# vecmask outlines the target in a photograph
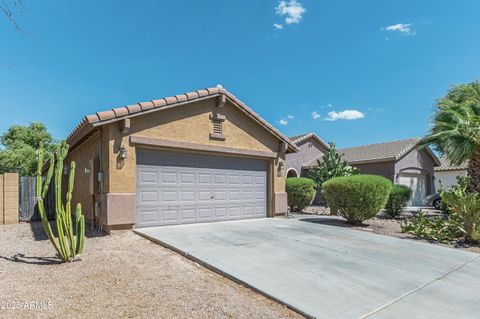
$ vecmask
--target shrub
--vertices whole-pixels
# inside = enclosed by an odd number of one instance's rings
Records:
[[[392,183],[387,179],[383,177],[374,175],[356,175],[354,176],[347,176],[334,178],[324,183],[322,187],[328,205],[333,213],[337,213],[346,219],[350,224],[360,224],[366,220],[374,217],[385,205],[388,199],[388,196],[392,188]]]
[[[393,218],[397,217],[400,213],[401,209],[406,206],[411,196],[412,191],[409,187],[402,185],[393,185],[392,189],[389,196],[386,206],[386,213],[388,217]]]
[[[294,211],[294,208],[301,210],[310,204],[314,197],[316,192],[315,185],[314,181],[308,178],[288,178],[286,181],[286,190],[288,197],[288,205],[291,209],[291,211]]]
[[[406,220],[402,222],[401,227],[402,232],[411,234],[418,238],[424,239],[435,240],[444,243],[448,243],[461,236],[462,236],[462,219],[457,214],[453,213],[449,215],[445,218],[441,216],[429,217],[422,212],[421,212],[416,216],[412,217],[410,221]]]
[[[471,193],[467,191],[470,181],[468,177],[457,178],[457,185],[452,186],[448,191],[442,189],[440,192],[442,200],[451,211],[459,216],[463,222],[462,229],[464,241],[469,242],[476,242],[480,240],[480,234],[479,230],[480,226],[480,193]]]
[[[408,233],[412,234],[419,238],[431,239],[443,242],[447,242],[462,239],[466,242],[478,242],[480,239],[480,194],[476,193],[468,193],[467,189],[469,182],[468,178],[464,177],[458,179],[457,185],[452,186],[448,191],[441,189],[441,195],[443,203],[448,207],[449,214],[445,214],[443,218],[436,217],[428,218],[422,213],[417,216],[413,217],[411,221],[404,221],[402,224],[402,231]]]

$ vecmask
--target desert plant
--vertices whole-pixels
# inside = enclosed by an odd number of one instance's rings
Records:
[[[442,189],[440,192],[442,200],[449,209],[460,217],[463,222],[462,229],[461,229],[464,234],[464,240],[467,242],[478,241],[480,238],[480,233],[478,230],[480,223],[480,194],[468,192],[470,178],[466,177],[459,177],[457,180],[457,184],[453,186],[448,190]]]
[[[480,82],[473,82],[452,87],[444,98],[440,99],[437,104],[437,108],[430,133],[425,138],[422,143],[424,145],[430,145],[434,146],[436,150],[445,155],[452,164],[460,164],[468,160],[467,173],[470,178],[469,184],[467,189],[469,193],[480,192],[480,86]]]
[[[359,224],[368,219],[375,217],[380,210],[385,207],[392,185],[391,181],[383,177],[374,175],[357,175],[353,176],[337,177],[324,183],[322,187],[328,205],[333,213],[338,214],[346,219],[350,224]]]
[[[385,207],[386,211],[386,215],[391,218],[396,218],[400,213],[401,209],[406,206],[411,196],[412,192],[410,188],[406,186],[402,185],[393,185],[392,189],[389,196],[387,203]]]
[[[413,217],[410,221],[406,220],[402,223],[402,231],[415,235],[416,237],[436,240],[442,242],[447,242],[462,239],[466,242],[477,242],[480,238],[480,194],[476,193],[469,193],[467,189],[469,184],[468,177],[461,177],[457,178],[457,184],[453,186],[447,191],[442,188],[440,191],[444,205],[448,208],[449,213],[442,216],[428,217],[422,213]]]
[[[45,180],[42,185],[42,171],[44,155],[43,142],[39,144],[36,180],[36,195],[39,213],[43,227],[47,235],[57,252],[60,259],[65,262],[74,260],[75,256],[82,253],[85,239],[85,220],[81,210],[81,204],[78,203],[75,211],[76,225],[76,232],[74,236],[71,209],[71,204],[75,172],[75,162],[71,161],[65,205],[62,200],[62,177],[64,160],[68,152],[69,146],[63,141],[58,147],[55,154],[49,153],[49,166]],[[45,208],[44,201],[47,194],[52,177],[54,177],[55,207],[55,217],[57,233],[56,239],[48,220]]]
[[[315,189],[315,185],[314,181],[308,178],[296,177],[298,178],[288,178],[286,181],[286,190],[288,199],[288,205],[293,212],[296,207],[299,210],[301,210],[310,204],[314,197],[316,192]]]
[[[429,217],[421,211],[417,216],[413,216],[410,220],[404,220],[401,224],[401,228],[402,232],[411,234],[418,238],[425,239],[434,240],[445,243],[451,242],[462,235],[462,230],[461,232],[463,221],[457,214],[453,213],[446,217],[440,216]]]
[[[315,182],[317,191],[321,191],[322,184],[328,180],[335,177],[357,175],[360,173],[358,169],[350,166],[348,162],[342,159],[342,155],[337,152],[334,142],[329,143],[329,148],[326,152],[321,159],[317,159],[317,167],[310,169],[307,176]]]

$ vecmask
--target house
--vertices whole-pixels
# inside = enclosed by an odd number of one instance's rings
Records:
[[[433,152],[427,147],[417,148],[421,138],[412,138],[402,140],[376,144],[340,149],[338,151],[349,164],[359,169],[362,173],[380,175],[389,179],[394,183],[409,186],[412,190],[412,197],[410,201],[410,205],[423,205],[425,196],[435,192],[434,177],[434,167],[439,166],[440,162]],[[303,170],[307,170],[317,166],[316,158],[303,164]]]
[[[295,177],[306,176],[307,171],[303,167],[304,164],[313,161],[323,156],[325,152],[329,149],[329,145],[314,133],[310,132],[311,133],[300,134],[302,135],[293,136],[289,138],[298,148],[298,152],[294,153],[290,153],[286,155],[287,177]]]
[[[104,227],[107,231],[127,228],[205,222],[275,216],[287,212],[287,196],[285,192],[285,154],[297,151],[297,147],[286,137],[264,120],[250,108],[222,87],[210,88],[112,109],[86,116],[67,139],[70,149],[67,161],[75,161],[77,167],[73,201],[82,203],[86,218]]]
[[[436,189],[439,190],[442,184],[445,189],[447,189],[452,186],[457,184],[457,176],[467,176],[467,162],[460,165],[452,165],[450,161],[444,156],[439,158],[441,165],[436,167],[434,172]]]

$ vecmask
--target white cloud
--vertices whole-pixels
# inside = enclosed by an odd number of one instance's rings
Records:
[[[315,120],[319,119],[321,116],[317,111],[315,111],[311,113],[311,117]]]
[[[287,115],[287,118],[289,119],[293,119],[296,117],[292,115]]]
[[[394,32],[399,32],[405,35],[415,35],[416,33],[416,31],[412,29],[412,24],[408,24],[401,23],[393,25],[392,25],[382,28],[382,30],[384,30]]]
[[[288,120],[284,118],[282,118],[281,120],[280,118],[279,124],[282,125],[287,125],[288,124]]]
[[[273,24],[274,28],[278,30],[283,29],[283,25],[281,24],[275,23]]]
[[[352,120],[364,118],[365,116],[363,113],[357,110],[346,110],[337,112],[336,111],[332,111],[328,113],[326,118],[325,119],[329,121],[344,120]]]
[[[296,0],[283,0],[279,2],[276,8],[276,14],[280,16],[285,16],[285,22],[287,25],[294,24],[298,24],[304,16],[302,16],[307,10]]]

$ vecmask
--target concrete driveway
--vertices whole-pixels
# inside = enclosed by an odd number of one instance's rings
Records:
[[[184,254],[197,261],[253,288],[308,316],[319,318],[389,318],[477,318],[480,311],[479,293],[480,281],[480,255],[432,245],[382,236],[340,227],[328,226],[296,219],[276,219],[264,219],[136,229],[139,234]]]

